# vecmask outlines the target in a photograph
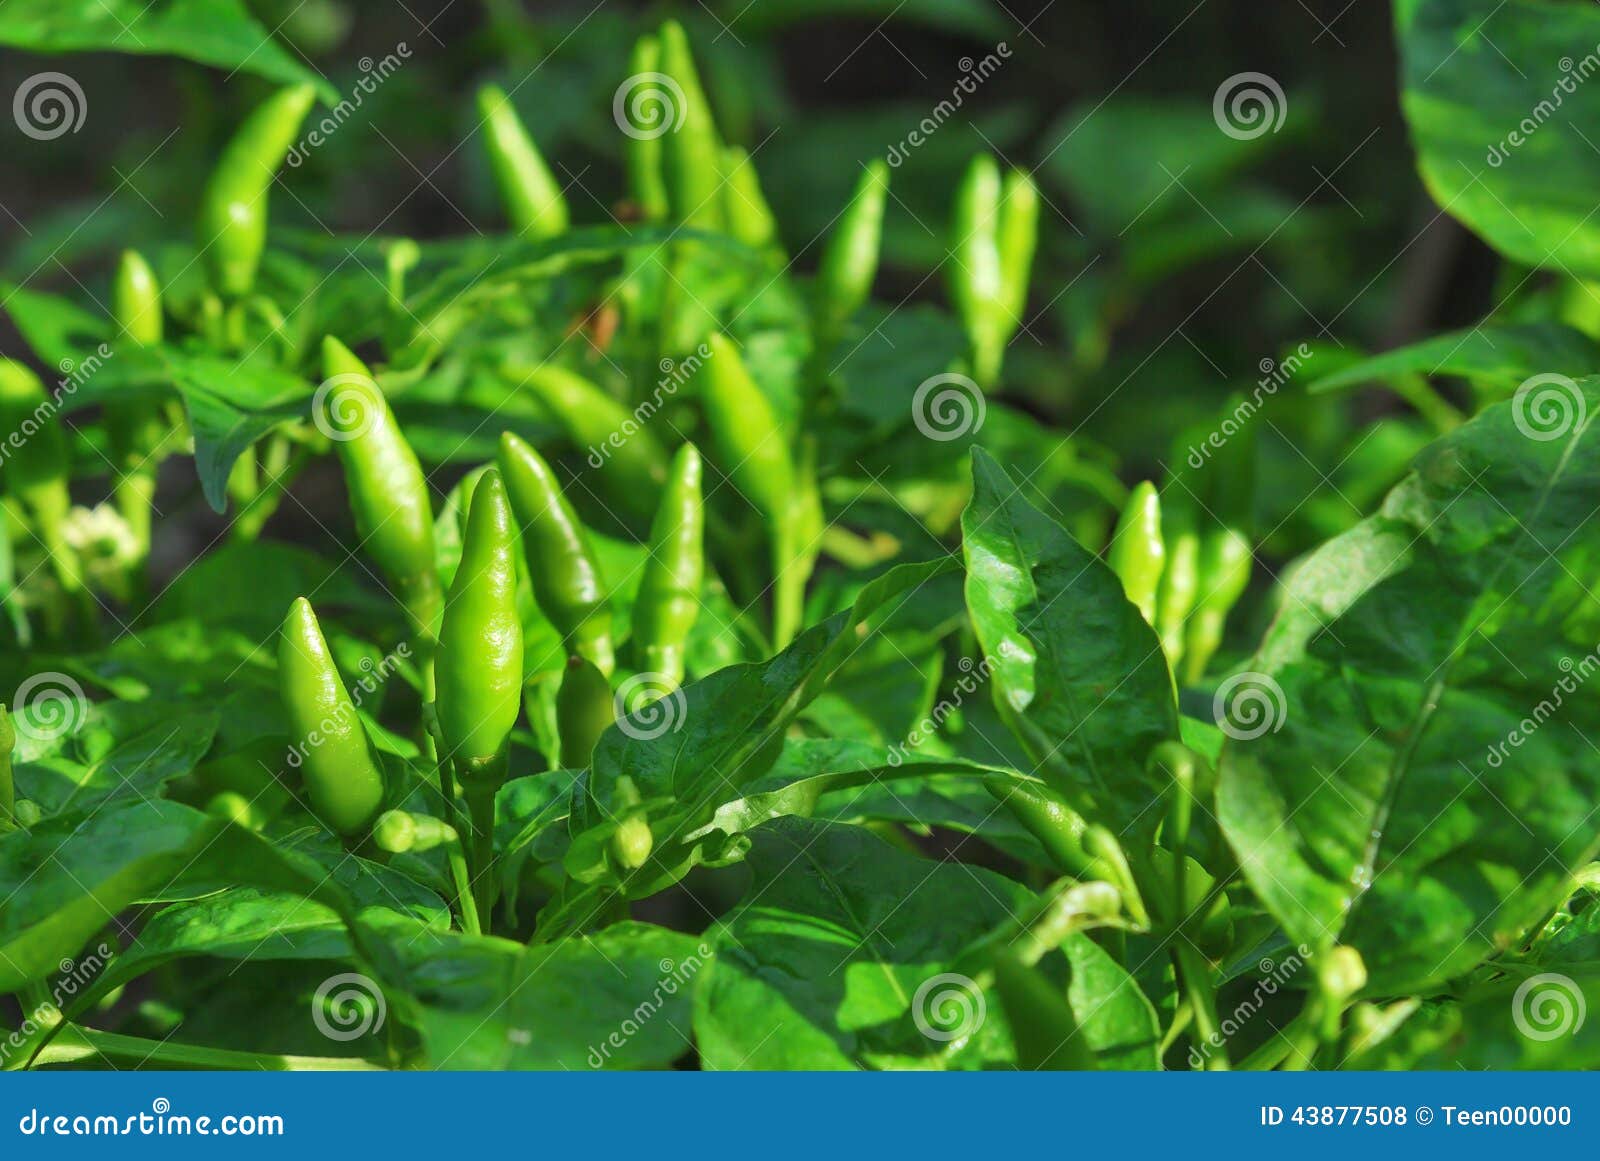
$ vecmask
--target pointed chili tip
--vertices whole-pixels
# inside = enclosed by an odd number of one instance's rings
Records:
[[[702,477],[702,457],[696,445],[691,442],[685,442],[676,453],[677,464],[675,474],[685,482],[697,487]]]

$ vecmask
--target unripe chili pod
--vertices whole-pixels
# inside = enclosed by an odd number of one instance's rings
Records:
[[[343,468],[352,511],[364,551],[376,562],[417,632],[426,640],[434,639],[443,596],[436,568],[433,516],[430,491],[417,458],[396,421],[379,386],[364,363],[331,335],[323,345],[324,393],[319,420],[324,418]]]
[[[646,815],[640,804],[640,796],[632,779],[626,775],[618,777],[616,798],[621,816],[609,842],[611,858],[624,873],[634,871],[645,864],[654,845],[652,832]]]
[[[270,187],[316,97],[313,86],[306,84],[281,89],[252,112],[225,148],[201,196],[197,217],[199,247],[217,293],[240,297],[252,289],[266,240]]]
[[[1133,489],[1121,515],[1108,550],[1108,563],[1121,580],[1128,599],[1137,607],[1147,623],[1154,624],[1158,589],[1165,563],[1165,550],[1161,527],[1161,516],[1159,496],[1153,484],[1146,480]]]
[[[448,823],[431,816],[390,809],[383,813],[373,825],[372,834],[375,847],[392,854],[421,853],[458,841],[457,832]]]
[[[625,129],[625,157],[630,193],[647,222],[664,221],[671,211],[664,171],[664,135],[671,132],[670,126],[677,111],[669,91],[648,79],[660,73],[660,45],[654,36],[646,35],[636,39],[630,59],[630,74],[617,110],[630,122]]]
[[[65,539],[65,525],[72,505],[68,487],[70,460],[66,437],[39,378],[23,364],[0,357],[0,428],[9,433],[24,433],[27,437],[5,458],[0,475],[7,491],[24,504],[63,591],[76,594],[85,591],[79,557]]]
[[[505,766],[500,760],[520,706],[523,671],[523,632],[516,606],[515,522],[500,473],[490,468],[480,477],[470,501],[459,564],[443,614],[435,663],[436,701],[439,729],[447,754],[467,780]]]
[[[588,660],[607,678],[615,665],[611,613],[599,567],[584,528],[563,494],[553,471],[532,447],[509,431],[502,435],[498,459],[521,530],[530,579],[538,607],[563,637],[569,651]]]
[[[152,510],[160,448],[169,431],[160,400],[147,397],[110,397],[104,402],[103,417],[112,457],[118,476],[114,488],[115,500],[139,547],[141,560],[149,552]],[[151,267],[138,252],[124,251],[113,280],[112,315],[124,340],[139,346],[159,344],[163,337],[161,290]]]
[[[519,235],[540,239],[560,234],[568,228],[569,214],[562,187],[544,160],[503,89],[494,85],[486,85],[478,91],[477,103],[486,136],[487,153],[508,219]]]
[[[1207,665],[1222,643],[1227,615],[1248,587],[1252,570],[1253,554],[1249,539],[1233,528],[1219,528],[1202,537],[1198,570],[1198,598],[1189,621],[1185,644],[1186,680],[1192,684],[1202,680]]]
[[[556,699],[556,714],[562,766],[569,769],[582,769],[588,766],[594,748],[601,736],[616,720],[614,699],[605,675],[582,657],[570,657]]]
[[[1033,179],[1024,169],[1010,168],[1003,179],[997,227],[997,244],[1000,258],[1001,278],[1006,315],[1008,340],[1020,324],[1026,310],[1029,281],[1037,243],[1040,202],[1038,191]]]
[[[507,368],[506,375],[527,386],[552,420],[563,428],[571,445],[585,455],[609,501],[644,522],[654,513],[655,498],[666,476],[668,456],[652,432],[627,409],[596,385],[563,367],[549,365],[531,369]]]
[[[676,128],[664,136],[664,174],[673,218],[696,229],[719,230],[722,224],[720,144],[711,109],[694,63],[686,34],[679,22],[670,20],[661,25],[658,36],[660,71],[678,86],[671,99],[680,102]]]
[[[1082,840],[1086,822],[1052,791],[1041,783],[1022,782],[1014,778],[995,776],[984,779],[985,788],[1009,809],[1012,814],[1041,845],[1057,870],[1078,878],[1089,878],[1094,872],[1094,858],[1083,849]]]
[[[970,345],[973,376],[981,386],[988,387],[998,379],[1014,316],[1010,314],[997,234],[1003,183],[995,159],[983,154],[973,160],[958,190],[952,221],[948,275],[950,293]]]
[[[878,268],[884,215],[889,183],[889,168],[883,160],[875,160],[867,165],[856,186],[851,199],[830,236],[820,265],[816,288],[815,317],[820,346],[830,346],[842,324],[866,302]]]
[[[738,147],[728,147],[722,151],[723,205],[729,233],[746,245],[763,251],[777,240],[777,223],[761,188],[758,174],[746,151]]]
[[[739,491],[773,523],[789,508],[794,486],[794,470],[787,439],[772,405],[748,373],[737,347],[723,334],[712,334],[706,342],[711,352],[696,374],[701,401],[719,460]]]
[[[278,653],[279,687],[292,738],[298,743],[304,784],[314,812],[331,828],[344,836],[360,833],[381,809],[385,787],[380,767],[309,602],[301,596],[291,606],[281,631]]]
[[[683,444],[675,457],[650,534],[649,553],[632,613],[632,636],[637,662],[642,670],[656,674],[665,693],[683,683],[687,640],[699,611],[704,569],[703,546],[704,509],[701,489],[702,461],[693,444]]]
[[[160,286],[148,262],[137,251],[127,250],[122,254],[114,277],[112,295],[112,314],[122,336],[128,341],[140,346],[154,345],[162,341],[164,329]]]
[[[1187,622],[1198,595],[1200,542],[1189,504],[1181,502],[1167,504],[1166,513],[1168,528],[1162,533],[1166,550],[1166,562],[1160,581],[1155,625],[1172,671],[1176,675],[1184,651]]]

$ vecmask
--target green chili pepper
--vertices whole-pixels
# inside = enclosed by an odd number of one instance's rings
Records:
[[[158,399],[110,397],[103,406],[104,423],[118,477],[114,487],[115,502],[138,543],[140,560],[149,554],[152,504],[155,493],[159,451],[169,432],[161,403]],[[163,336],[161,289],[151,268],[141,255],[131,250],[123,252],[113,283],[112,316],[127,341],[141,347],[161,343]]]
[[[641,669],[658,675],[664,693],[683,683],[688,635],[699,613],[704,566],[703,555],[704,512],[701,488],[702,464],[698,449],[687,443],[677,452],[650,534],[649,553],[632,613],[632,636],[636,658]]]
[[[491,468],[482,475],[473,492],[466,521],[461,558],[444,610],[435,663],[436,699],[440,735],[465,784],[504,781],[506,743],[519,710],[523,675],[523,634],[516,606],[515,524],[500,473]]]
[[[1207,534],[1201,541],[1198,570],[1198,599],[1190,618],[1185,642],[1186,678],[1191,685],[1203,679],[1207,665],[1222,643],[1227,615],[1248,587],[1253,563],[1252,549],[1248,538],[1235,529],[1221,528]]]
[[[660,72],[677,84],[677,92],[668,91],[672,101],[677,102],[675,128],[662,138],[665,181],[673,217],[687,226],[717,231],[722,225],[721,174],[722,170],[720,144],[713,116],[689,47],[688,39],[680,23],[670,20],[661,25],[658,36]]]
[[[626,775],[621,775],[616,782],[618,809],[621,816],[609,842],[611,856],[624,873],[633,871],[644,865],[655,843],[646,814],[640,805],[640,795],[632,779]]]
[[[8,711],[4,705],[0,703],[0,833],[15,825],[14,811],[15,803],[13,768],[13,753],[16,737],[15,730]]]
[[[1085,1040],[1074,1014],[1064,994],[1039,971],[1024,964],[1010,951],[1001,951],[994,958],[995,985],[1012,1034],[1018,1068],[1025,1070],[1094,1070],[1098,1068],[1097,1059]]]
[[[556,700],[556,712],[561,764],[568,769],[587,769],[594,748],[601,736],[616,720],[615,702],[605,675],[581,656],[570,657]]]
[[[58,581],[65,592],[76,595],[86,593],[79,557],[65,539],[64,528],[72,504],[68,487],[70,460],[66,437],[39,378],[23,364],[0,357],[0,428],[25,437],[6,459],[0,473],[8,492],[22,502],[33,522],[34,531],[45,548]]]
[[[1083,849],[1082,838],[1086,825],[1085,821],[1043,783],[1022,782],[1014,778],[996,776],[984,779],[985,788],[1009,809],[1018,822],[1039,842],[1058,871],[1086,879],[1094,875],[1093,858]]]
[[[479,114],[484,124],[488,155],[509,221],[519,234],[535,239],[547,238],[565,232],[569,223],[569,212],[561,186],[541,155],[503,89],[488,84],[479,90],[477,99]]]
[[[746,151],[738,147],[728,147],[722,151],[723,203],[729,233],[746,245],[763,251],[776,243],[778,235],[777,223],[760,185],[759,176]]]
[[[252,289],[265,245],[270,187],[315,99],[315,88],[307,84],[281,89],[254,110],[226,146],[201,196],[198,214],[199,247],[209,269],[214,290],[226,296],[242,296]]]
[[[417,633],[430,642],[435,638],[443,597],[435,562],[433,519],[430,491],[416,456],[399,427],[382,392],[366,365],[339,341],[329,335],[323,344],[324,392],[319,419],[325,419],[343,467],[352,511],[364,550],[376,561]]]
[[[986,388],[998,380],[1010,321],[997,234],[1002,184],[999,169],[993,158],[981,154],[973,160],[958,190],[952,222],[952,234],[947,268],[950,294],[961,319],[970,349],[973,377]]]
[[[1168,741],[1155,746],[1146,762],[1147,769],[1161,776],[1168,784],[1168,810],[1162,837],[1172,856],[1170,860],[1172,892],[1167,904],[1171,911],[1171,923],[1181,926],[1187,919],[1189,890],[1187,884],[1188,846],[1201,759],[1191,750],[1178,741]]]
[[[1177,673],[1184,649],[1187,621],[1198,594],[1200,541],[1190,504],[1184,499],[1175,498],[1165,506],[1166,528],[1163,533],[1167,558],[1160,582],[1155,625],[1173,673]]]
[[[1133,489],[1121,515],[1108,550],[1108,562],[1121,580],[1126,594],[1147,622],[1154,624],[1158,589],[1165,562],[1165,549],[1162,534],[1159,496],[1153,484],[1146,480]]]
[[[547,463],[526,443],[510,432],[503,434],[498,458],[522,532],[528,568],[536,603],[567,643],[568,651],[588,660],[608,678],[615,664],[610,607],[597,562],[586,533]]]
[[[867,301],[878,267],[884,214],[889,184],[889,168],[883,160],[876,160],[866,166],[845,209],[829,238],[818,273],[814,314],[818,349],[832,347],[842,325]]]
[[[314,812],[330,827],[344,836],[360,833],[379,811],[384,795],[383,775],[344,683],[339,674],[310,603],[302,596],[291,605],[283,626],[278,651],[279,687],[291,734],[301,752],[301,773]]]
[[[531,369],[508,367],[505,374],[528,387],[551,418],[565,431],[570,445],[582,452],[604,490],[606,501],[642,522],[650,520],[655,508],[655,498],[666,477],[668,458],[660,443],[640,419],[595,385],[571,371],[551,365]]]
[[[627,118],[625,154],[631,194],[647,222],[665,221],[670,211],[670,202],[664,174],[663,136],[670,131],[676,109],[669,91],[649,78],[659,75],[660,47],[655,36],[646,35],[636,39],[630,60],[630,74],[616,110]]]
[[[1029,282],[1037,242],[1040,202],[1037,186],[1025,170],[1011,168],[1005,176],[1002,187],[997,233],[1003,295],[1006,310],[1008,340],[1020,324],[1026,310]]]
[[[376,847],[392,854],[423,853],[458,839],[457,833],[449,824],[435,817],[398,810],[388,810],[379,817],[372,828],[372,838]]]

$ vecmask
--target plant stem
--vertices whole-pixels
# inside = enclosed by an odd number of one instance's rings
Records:
[[[1183,991],[1192,1010],[1197,1038],[1202,1042],[1209,1070],[1228,1071],[1230,1067],[1225,1042],[1220,1032],[1220,1022],[1216,1012],[1214,991],[1211,985],[1208,968],[1202,956],[1185,938],[1178,934],[1172,952],[1176,971]]]
[[[472,881],[463,849],[458,835],[457,839],[445,845],[446,855],[457,897],[463,931],[471,935],[482,934],[482,928],[479,913],[473,893]]]

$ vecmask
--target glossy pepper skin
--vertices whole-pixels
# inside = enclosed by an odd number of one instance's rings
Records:
[[[48,552],[55,575],[65,591],[79,594],[85,589],[78,555],[65,540],[63,528],[72,505],[68,487],[70,461],[66,438],[57,418],[51,413],[44,387],[36,375],[21,363],[0,357],[0,426],[7,432],[33,433],[0,464],[0,480],[7,492],[21,500],[33,523],[34,532]]]
[[[998,166],[990,156],[975,157],[958,189],[951,227],[950,256],[947,265],[950,292],[970,345],[973,376],[982,387],[990,386],[998,379],[1007,337],[1006,301],[997,231],[1002,184]]]
[[[1222,644],[1227,615],[1248,587],[1253,565],[1253,552],[1249,539],[1236,529],[1223,527],[1202,536],[1198,567],[1198,597],[1189,621],[1185,647],[1185,675],[1190,684],[1199,682],[1203,677],[1208,663]]]
[[[436,704],[441,738],[466,783],[497,766],[520,707],[523,672],[523,633],[516,605],[516,525],[500,473],[491,468],[479,478],[469,505],[460,562],[446,602],[435,660]]]
[[[884,215],[889,185],[889,168],[886,162],[877,159],[867,165],[844,211],[830,236],[822,258],[816,285],[815,319],[819,347],[831,346],[844,322],[864,304],[870,292],[878,268]]]
[[[699,613],[704,570],[703,539],[702,458],[693,444],[684,444],[676,454],[650,534],[649,553],[632,613],[632,640],[639,669],[659,675],[665,693],[683,683],[688,635]]]
[[[1054,793],[1041,783],[1022,782],[1014,778],[995,776],[984,780],[985,789],[1009,809],[1012,814],[1041,845],[1058,871],[1084,878],[1090,877],[1095,861],[1083,848],[1082,837],[1086,827],[1085,821]]]
[[[580,657],[570,657],[555,701],[561,765],[569,769],[587,769],[594,748],[601,736],[616,720],[615,701],[605,676],[592,664]]]
[[[554,422],[563,428],[571,445],[585,456],[605,494],[606,501],[639,520],[641,525],[652,517],[657,494],[666,477],[668,456],[651,431],[640,425],[631,412],[596,385],[565,368],[549,365],[535,368],[507,368],[506,374],[531,392]],[[626,438],[614,440],[621,432]]]
[[[1198,596],[1199,576],[1200,538],[1196,528],[1191,505],[1184,498],[1166,503],[1164,539],[1166,551],[1166,562],[1160,581],[1155,625],[1173,673],[1177,673],[1185,648],[1187,622]]]
[[[656,131],[668,123],[675,112],[670,95],[664,87],[635,80],[660,72],[660,47],[655,36],[645,35],[636,40],[630,57],[628,86],[624,98],[623,111],[633,131],[625,131],[625,157],[630,194],[647,222],[663,222],[671,211],[664,172],[664,136],[671,130]]]
[[[1132,491],[1116,527],[1108,552],[1108,562],[1121,580],[1128,599],[1137,607],[1147,623],[1154,625],[1158,590],[1166,558],[1161,526],[1161,514],[1159,496],[1153,484],[1145,480]]]
[[[1003,178],[997,232],[997,245],[1000,257],[1003,299],[1008,317],[1008,336],[1014,333],[1026,313],[1028,289],[1037,242],[1040,205],[1038,190],[1031,176],[1023,170],[1011,168]]]
[[[382,773],[343,681],[339,675],[312,607],[303,596],[292,604],[283,625],[278,650],[279,686],[292,740],[302,748],[301,774],[314,812],[332,829],[348,837],[361,833],[381,809],[385,790]]]
[[[724,222],[720,194],[722,163],[721,148],[712,113],[689,47],[688,38],[679,22],[669,20],[662,25],[658,33],[659,70],[679,86],[672,99],[679,102],[677,127],[662,137],[664,173],[672,217],[693,228],[719,230]]]
[[[585,658],[607,677],[614,667],[612,620],[606,590],[585,530],[561,490],[554,473],[540,455],[524,441],[509,432],[502,435],[498,460],[522,534],[531,584],[538,607],[563,636],[569,652]]]
[[[548,238],[565,232],[569,224],[569,212],[561,186],[540,153],[503,89],[488,84],[478,91],[477,104],[485,135],[488,156],[508,219],[519,235],[534,239]]]
[[[443,598],[435,561],[433,516],[430,491],[415,454],[400,429],[379,386],[364,363],[332,336],[324,339],[323,356],[326,395],[320,418],[326,417],[342,466],[362,549],[377,564],[416,631],[426,640],[434,639]]]
[[[777,521],[790,505],[794,484],[794,470],[788,442],[770,402],[750,376],[737,347],[723,334],[712,334],[706,342],[712,356],[704,361],[695,377],[718,459],[740,492],[771,521]]]
[[[117,505],[144,553],[150,545],[151,505],[154,496],[159,450],[168,432],[160,400],[145,398],[108,398],[104,405],[104,421],[118,478],[114,489]],[[138,252],[130,250],[122,254],[113,282],[112,313],[123,341],[139,346],[159,345],[164,335],[161,289],[152,268]]]
[[[268,216],[268,195],[275,176],[295,142],[303,120],[315,100],[315,89],[309,84],[280,89],[252,112],[225,148],[201,196],[197,219],[199,245],[215,291],[228,297],[242,296],[252,289],[265,244]]]

